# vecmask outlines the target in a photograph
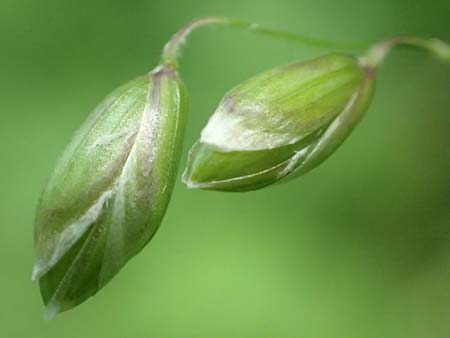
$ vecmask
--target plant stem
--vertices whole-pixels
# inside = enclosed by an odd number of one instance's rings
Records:
[[[364,58],[365,62],[374,69],[378,67],[384,60],[393,47],[400,45],[427,50],[436,57],[445,62],[450,62],[450,45],[441,40],[433,38],[423,38],[411,36],[397,36],[380,42],[371,47]]]
[[[345,49],[350,49],[367,47],[367,43],[354,43],[350,44],[340,43],[310,37],[290,32],[288,32],[237,19],[224,17],[203,17],[192,21],[175,33],[165,46],[162,55],[162,63],[169,64],[177,69],[178,63],[178,58],[181,47],[192,31],[201,26],[213,24],[218,24],[226,26],[254,32],[260,34],[271,37],[318,47]]]

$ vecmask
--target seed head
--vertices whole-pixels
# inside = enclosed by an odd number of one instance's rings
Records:
[[[184,89],[176,71],[168,66],[160,66],[148,74],[131,81],[116,90],[104,100],[76,133],[59,160],[44,190],[38,207],[35,226],[36,261],[33,272],[33,279],[39,279],[42,297],[48,309],[48,316],[70,309],[94,294],[100,289],[135,255],[142,249],[155,233],[163,217],[171,194],[178,163],[184,124],[183,117],[186,106]]]
[[[329,156],[345,139],[360,119],[370,100],[373,84],[373,75],[371,70],[354,57],[340,54],[330,54],[316,59],[284,65],[262,73],[230,90],[225,96],[201,133],[201,138],[191,149],[188,165],[182,178],[189,187],[215,190],[234,191],[254,190],[271,184],[287,176],[302,174],[312,169]]]

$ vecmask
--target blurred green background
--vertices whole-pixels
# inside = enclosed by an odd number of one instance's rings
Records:
[[[404,32],[450,40],[450,2],[446,0],[427,1],[389,0],[370,1],[280,0],[124,1],[98,0],[0,0],[0,220],[0,338],[314,338],[450,338],[450,66],[441,64],[421,51],[396,49],[379,71],[376,96],[365,118],[340,150],[316,170],[296,181],[251,193],[231,194],[188,190],[178,182],[167,215],[156,237],[139,256],[132,260],[110,284],[91,300],[49,322],[43,320],[44,310],[37,285],[30,280],[33,257],[33,217],[38,196],[58,156],[73,133],[96,104],[115,87],[155,66],[164,42],[185,22],[202,15],[228,15],[327,39],[343,41],[365,40],[373,41]],[[255,73],[276,65],[326,52],[325,50],[269,39],[229,28],[199,29],[185,49],[180,71],[190,92],[190,113],[182,165],[186,163],[186,153],[225,91]]]

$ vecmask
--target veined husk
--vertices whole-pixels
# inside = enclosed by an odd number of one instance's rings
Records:
[[[225,191],[243,191],[259,189],[285,178],[301,175],[319,164],[338,148],[361,118],[369,103],[372,95],[374,82],[372,70],[356,57],[340,54],[331,54],[311,60],[297,62],[272,69],[256,76],[230,90],[225,96],[203,130],[200,138],[191,149],[188,164],[182,179],[189,187]]]
[[[94,294],[106,284],[126,263],[129,259],[138,253],[152,237],[160,224],[170,198],[178,165],[183,134],[186,97],[183,85],[176,71],[168,66],[160,66],[151,72],[132,81],[117,89],[100,104],[76,133],[59,160],[42,194],[36,215],[35,234],[36,262],[33,271],[33,279],[39,279],[42,297],[48,308],[48,316],[70,309]]]

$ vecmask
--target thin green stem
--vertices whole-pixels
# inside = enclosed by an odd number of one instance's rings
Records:
[[[392,49],[394,47],[401,45],[426,50],[438,58],[445,62],[450,62],[450,45],[441,40],[433,38],[423,38],[412,36],[398,36],[380,42],[371,47],[364,58],[365,62],[370,66],[375,69],[381,64]]]
[[[256,24],[242,20],[224,17],[202,17],[189,23],[178,31],[167,43],[164,48],[162,56],[162,63],[172,65],[173,67],[177,67],[179,54],[181,47],[189,35],[198,27],[213,24],[217,24],[249,31],[253,32],[274,38],[290,41],[317,47],[344,49],[366,48],[369,43],[339,43],[331,41],[314,38],[298,34]]]

